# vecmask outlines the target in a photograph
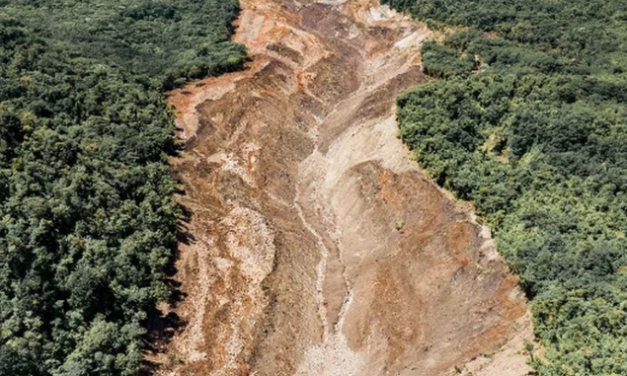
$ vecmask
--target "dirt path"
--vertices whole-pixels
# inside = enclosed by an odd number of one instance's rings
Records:
[[[517,354],[532,331],[523,298],[494,248],[487,232],[474,222],[470,208],[456,203],[424,177],[398,138],[393,105],[397,94],[424,80],[420,67],[419,44],[432,35],[426,27],[367,0],[332,1],[244,0],[235,40],[248,46],[252,59],[246,71],[209,79],[170,94],[170,100],[179,112],[178,122],[188,146],[181,159],[173,161],[174,171],[185,185],[186,195],[179,200],[191,213],[189,242],[181,242],[177,277],[186,298],[175,306],[164,307],[164,314],[173,313],[187,324],[174,335],[166,354],[154,357],[162,365],[159,375],[282,375],[319,376],[405,375],[429,376],[453,374],[519,376],[527,374],[526,356]]]

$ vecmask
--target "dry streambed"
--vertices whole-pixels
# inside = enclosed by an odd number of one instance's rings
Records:
[[[165,314],[179,318],[185,324],[175,332],[164,353],[152,356],[162,375],[294,375],[311,376],[414,375],[427,376],[457,374],[520,376],[528,374],[521,342],[532,335],[528,314],[517,284],[494,249],[488,231],[475,223],[470,208],[455,202],[425,177],[397,137],[393,103],[397,94],[424,80],[420,67],[419,45],[432,35],[427,28],[369,0],[329,1],[243,0],[235,41],[247,45],[252,59],[248,70],[202,81],[171,93],[170,100],[178,109],[178,123],[187,142],[185,154],[172,162],[175,173],[185,185],[186,194],[178,199],[191,213],[185,226],[189,236],[181,243],[176,278],[186,298],[176,304],[162,307]]]

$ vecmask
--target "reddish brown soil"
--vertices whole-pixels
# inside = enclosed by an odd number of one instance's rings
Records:
[[[175,174],[183,182],[186,194],[178,199],[190,212],[190,241],[181,243],[176,277],[187,297],[175,306],[162,306],[164,314],[175,313],[186,323],[168,344],[166,353],[151,358],[162,365],[158,375],[295,375],[310,376],[413,375],[427,376],[451,374],[521,376],[528,372],[524,355],[517,354],[530,331],[527,309],[515,281],[494,249],[488,231],[475,223],[471,208],[455,202],[423,175],[398,138],[394,114],[394,98],[402,91],[424,81],[419,65],[419,43],[433,35],[426,27],[367,0],[334,1],[244,0],[235,40],[248,46],[252,60],[246,71],[209,79],[171,93],[168,99],[177,108],[181,137],[188,141],[182,157],[172,161]]]

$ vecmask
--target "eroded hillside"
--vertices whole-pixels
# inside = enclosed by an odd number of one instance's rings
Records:
[[[458,204],[425,177],[397,137],[393,102],[399,93],[424,80],[420,67],[420,42],[432,36],[427,28],[369,0],[327,1],[243,0],[235,41],[247,45],[252,60],[246,71],[205,80],[171,93],[170,100],[179,112],[178,123],[187,142],[185,153],[172,163],[175,173],[184,184],[186,194],[178,199],[190,211],[187,240],[181,242],[176,277],[186,298],[174,306],[164,307],[164,314],[176,314],[185,324],[172,338],[166,353],[157,357],[163,375],[436,375],[457,374],[520,376],[528,373],[521,341],[531,336],[526,305],[516,283],[495,251],[487,230],[474,223],[471,208]]]

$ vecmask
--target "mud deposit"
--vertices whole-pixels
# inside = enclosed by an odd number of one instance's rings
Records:
[[[189,238],[181,243],[176,278],[186,298],[174,305],[162,307],[164,315],[178,316],[184,325],[176,331],[163,353],[150,355],[160,366],[159,375],[357,376],[368,375],[467,375],[522,376],[528,373],[521,341],[531,336],[528,314],[516,281],[494,249],[488,232],[474,222],[471,208],[456,203],[424,176],[398,138],[393,105],[397,94],[425,80],[420,69],[419,45],[432,35],[426,27],[367,0],[332,1],[244,0],[235,40],[248,46],[252,61],[246,71],[202,81],[169,94],[177,109],[181,136],[187,140],[186,152],[172,164],[175,174],[184,184],[186,193],[178,199],[190,211]]]

